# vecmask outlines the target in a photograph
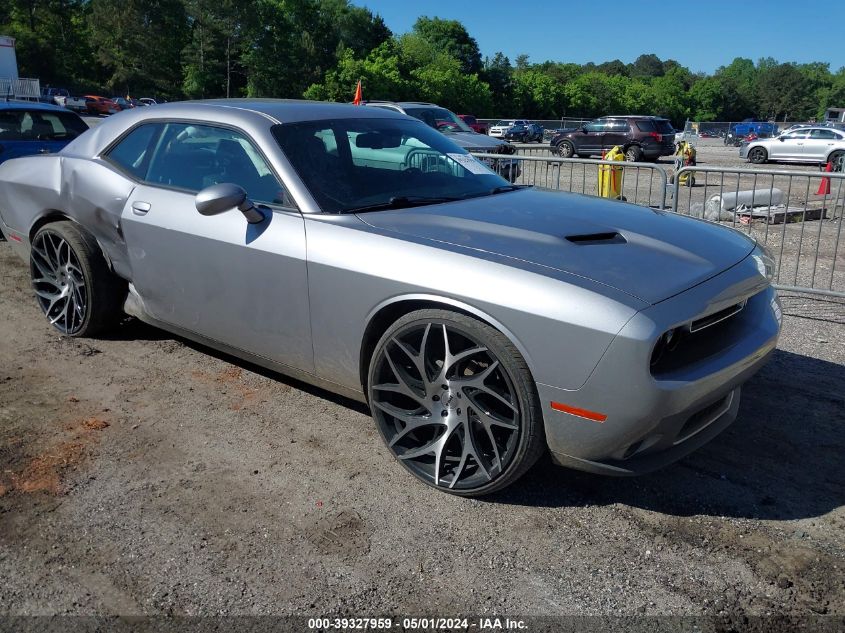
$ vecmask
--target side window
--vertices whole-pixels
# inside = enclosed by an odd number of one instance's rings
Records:
[[[836,139],[837,135],[831,130],[813,129],[815,130],[811,130],[810,137],[811,139],[830,140]]]
[[[240,133],[226,128],[186,123],[168,123],[157,142],[146,179],[150,183],[197,191],[215,184],[230,182],[241,186],[255,202],[286,205],[290,204],[283,189],[264,159],[251,142]]]
[[[587,124],[585,128],[587,132],[601,132],[605,131],[605,121],[594,121]]]
[[[108,152],[106,159],[114,163],[125,171],[140,179],[145,179],[151,148],[151,144],[161,126],[156,124],[147,124],[139,127],[132,131]]]

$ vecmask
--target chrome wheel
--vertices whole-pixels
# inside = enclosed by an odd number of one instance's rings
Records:
[[[517,453],[523,428],[523,417],[513,380],[496,355],[473,335],[451,323],[418,321],[400,328],[381,344],[374,360],[369,391],[373,414],[385,442],[397,458],[416,476],[433,485],[455,491],[470,491],[485,487],[507,470]]]
[[[51,324],[64,334],[73,335],[82,328],[88,308],[88,292],[78,257],[66,240],[57,234],[50,231],[40,231],[32,244],[30,261],[32,283],[39,305]]]
[[[559,156],[565,158],[569,158],[573,156],[574,150],[574,146],[567,141],[563,141],[558,145],[557,152]]]

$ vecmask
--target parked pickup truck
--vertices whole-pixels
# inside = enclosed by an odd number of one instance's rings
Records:
[[[84,113],[88,111],[88,104],[85,97],[67,96],[63,97],[57,97],[56,102],[60,105],[70,110],[80,113]]]
[[[724,141],[726,145],[731,145],[739,146],[744,138],[750,134],[753,134],[760,138],[767,138],[776,136],[778,132],[778,128],[775,123],[766,121],[760,121],[752,119],[747,119],[742,122],[732,125],[727,134]]]
[[[58,99],[67,97],[70,94],[68,90],[64,88],[57,88],[49,87],[41,89],[41,95],[39,101],[43,103],[58,104]]]
[[[488,126],[485,124],[478,121],[474,115],[460,114],[457,116],[462,120],[474,131],[481,134],[487,134],[488,130]]]

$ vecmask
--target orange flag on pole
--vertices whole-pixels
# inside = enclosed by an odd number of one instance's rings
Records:
[[[361,80],[359,79],[356,86],[353,102],[354,105],[360,105],[363,99],[362,96],[362,89]]]

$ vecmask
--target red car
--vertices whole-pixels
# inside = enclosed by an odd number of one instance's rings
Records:
[[[458,117],[463,120],[466,124],[476,132],[482,134],[488,134],[488,125],[483,123],[478,122],[478,121],[474,115],[459,114]]]
[[[110,99],[104,97],[93,95],[85,95],[84,98],[86,102],[88,114],[97,115],[106,115],[113,114],[119,111],[119,107]]]

